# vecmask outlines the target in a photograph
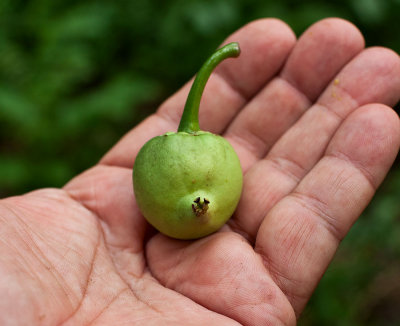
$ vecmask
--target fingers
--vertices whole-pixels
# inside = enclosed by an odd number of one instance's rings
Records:
[[[260,158],[264,157],[267,152],[277,140],[304,112],[310,106],[310,102],[287,82],[281,78],[277,77],[272,81],[258,94],[253,99],[238,115],[232,123],[224,135],[233,146],[240,159],[242,168],[245,174]]]
[[[382,103],[392,107],[400,100],[400,58],[398,54],[387,48],[374,47],[369,48],[362,52],[346,67],[338,74],[318,99],[317,103],[326,107],[340,117],[344,118],[351,112],[354,105],[362,105],[370,103]]]
[[[316,99],[331,80],[344,65],[357,53],[364,47],[364,41],[362,36],[356,27],[349,22],[338,18],[329,18],[318,22],[309,28],[302,36],[290,56],[281,76],[312,101]]]
[[[256,254],[251,246],[238,235],[231,232],[221,232],[194,242],[176,241],[160,235],[153,238],[148,244],[146,252],[150,269],[153,275],[164,285],[188,297],[208,309],[224,315],[233,319],[245,326],[268,325],[287,326],[296,324],[293,310],[286,298],[268,274],[260,257]]]
[[[203,94],[199,117],[201,129],[218,133],[224,130],[236,114],[255,93],[277,73],[290,52],[295,42],[295,38],[293,33],[285,23],[275,19],[263,19],[248,24],[228,38],[226,42],[235,41],[240,42],[242,53],[238,59],[229,59],[222,63],[212,75]],[[156,114],[151,116],[130,132],[106,154],[101,163],[105,164],[122,166],[131,168],[137,153],[146,141],[153,137],[169,131],[176,131],[191,83],[190,82],[164,103]]]
[[[249,238],[254,238],[262,220],[274,204],[291,191],[323,155],[327,145],[344,118],[361,105],[371,102],[384,103],[388,105],[393,105],[400,95],[400,58],[390,50],[379,48],[372,48],[364,51],[347,64],[317,101],[276,143],[265,158],[254,165],[245,176],[243,194],[235,215],[234,226],[248,234]]]
[[[395,104],[386,100],[399,97],[400,83],[400,58],[388,49],[367,49],[347,65],[335,80],[342,81],[341,92],[334,81],[316,104],[279,140],[268,154],[267,159],[276,160],[284,160],[296,166],[291,171],[294,176],[300,179],[317,161],[323,153],[330,139],[344,118],[359,106],[372,102],[376,102],[391,105]],[[328,108],[326,99],[328,93],[334,98]],[[336,93],[329,93],[333,88],[337,88]],[[362,97],[358,96],[362,88]],[[375,89],[378,84],[379,92]]]
[[[338,244],[369,202],[378,186],[383,179],[395,158],[400,146],[400,122],[398,116],[390,109],[382,105],[373,104],[362,107],[351,114],[338,130],[329,145],[324,156],[300,183],[292,193],[284,198],[271,210],[262,223],[256,241],[256,249],[263,257],[266,265],[282,290],[286,293],[297,313],[300,313],[337,249]]]
[[[235,41],[240,43],[241,53],[238,59],[228,63],[222,64],[215,71],[220,75],[235,89],[247,99],[253,97],[280,69],[283,65],[296,42],[296,38],[292,30],[283,22],[277,19],[268,18],[255,21],[247,25],[229,37],[223,44]]]
[[[299,119],[299,118],[342,67],[361,51],[364,45],[364,40],[358,29],[348,22],[340,19],[326,19],[311,26],[300,38],[289,57],[280,76],[276,78],[257,94],[252,100],[239,114],[227,131],[225,136],[230,140],[240,155],[244,172],[256,161],[264,156],[271,147],[284,132]]]
[[[222,132],[237,113],[258,90],[264,86],[278,71],[285,61],[296,41],[294,34],[286,24],[276,19],[262,19],[248,24],[227,38],[224,44],[234,41],[240,43],[241,53],[238,58],[226,60],[219,65],[211,76],[204,91],[199,112],[200,125],[202,129],[217,133]],[[162,115],[167,115],[169,119],[173,120],[175,125],[179,124],[183,109],[191,83],[191,82],[184,87],[184,91],[178,93],[165,102],[158,111]]]

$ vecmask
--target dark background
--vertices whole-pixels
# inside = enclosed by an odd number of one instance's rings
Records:
[[[122,135],[155,110],[162,101],[174,92],[195,73],[206,58],[222,41],[227,35],[251,20],[264,17],[283,18],[299,36],[311,24],[323,18],[335,16],[348,19],[359,27],[366,39],[367,46],[379,45],[388,47],[400,54],[400,0],[300,1],[213,0],[143,0],[79,0],[0,0],[0,198],[23,193],[39,187],[59,187],[76,174],[96,163],[100,158]],[[400,175],[399,158],[373,201],[342,244],[333,263],[324,277],[304,313],[298,325],[356,325],[379,326],[400,325]]]

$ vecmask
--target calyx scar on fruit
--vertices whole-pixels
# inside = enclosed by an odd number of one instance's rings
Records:
[[[236,57],[241,53],[238,43],[230,43],[219,49],[207,60],[198,73],[190,90],[177,133],[169,132],[151,139],[143,146],[137,155],[133,169],[133,180],[135,197],[140,210],[148,222],[161,232],[171,237],[181,239],[193,239],[205,236],[214,232],[223,226],[232,215],[239,201],[242,188],[242,172],[239,160],[232,146],[221,136],[200,130],[198,116],[200,101],[206,83],[214,68],[222,61],[227,58]],[[221,106],[221,110],[227,109]]]

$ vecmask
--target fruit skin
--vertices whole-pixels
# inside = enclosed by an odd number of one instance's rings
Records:
[[[239,160],[234,150],[228,142],[222,137],[200,130],[198,116],[200,101],[205,85],[213,70],[220,62],[228,58],[240,56],[240,48],[238,42],[232,42],[215,51],[203,65],[196,76],[189,93],[178,129],[178,133],[167,133],[162,136],[155,137],[146,143],[139,152],[133,168],[133,181],[136,200],[140,210],[149,223],[161,232],[171,237],[182,239],[193,239],[205,236],[219,229],[232,215],[239,201],[242,187],[242,173]]]
[[[232,215],[240,199],[243,179],[240,163],[236,153],[230,144],[223,137],[207,132],[199,131],[194,133],[180,132],[167,134],[153,138],[144,145],[137,155],[133,170],[133,181],[136,200],[140,210],[149,223],[164,234],[177,239],[193,239],[205,236],[218,230]],[[204,205],[209,207],[203,210],[195,209]],[[200,203],[196,205],[196,199]]]

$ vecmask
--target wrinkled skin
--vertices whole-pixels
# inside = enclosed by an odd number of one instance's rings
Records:
[[[244,174],[243,195],[233,218],[219,233],[194,241],[171,240],[149,228],[135,205],[132,187],[131,170],[137,152],[148,139],[177,127],[190,84],[168,99],[156,113],[137,126],[107,153],[98,165],[72,180],[62,190],[46,189],[0,201],[0,325],[294,325],[343,238],[368,203],[390,167],[399,149],[400,135],[399,117],[389,108],[398,101],[400,92],[400,61],[398,55],[385,48],[364,48],[364,41],[358,30],[347,22],[336,19],[323,20],[315,24],[296,41],[293,33],[284,23],[270,18],[251,23],[229,37],[228,41],[238,41],[243,49],[240,58],[222,63],[211,78],[204,94],[200,115],[200,123],[203,129],[222,134],[232,144],[239,156]],[[216,110],[223,103],[227,110]]]

